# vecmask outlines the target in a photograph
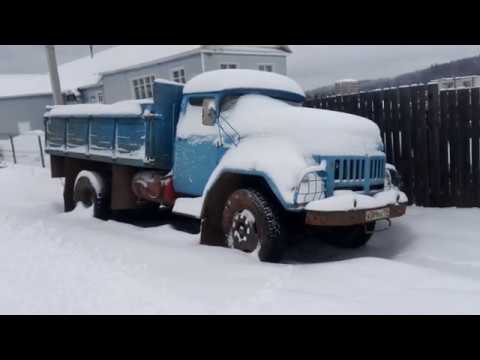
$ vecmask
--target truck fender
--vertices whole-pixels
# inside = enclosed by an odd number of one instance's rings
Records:
[[[273,201],[282,204],[282,198],[278,196],[279,193],[274,184],[265,174],[253,173],[249,171],[248,173],[237,169],[224,169],[218,176],[208,189],[204,192],[203,201],[200,218],[201,220],[201,244],[213,246],[225,246],[223,231],[221,227],[223,210],[228,197],[235,191],[239,189],[252,188],[257,189]]]
[[[273,180],[265,173],[257,171],[249,171],[237,169],[231,169],[225,168],[220,172],[216,178],[205,190],[203,196],[204,201],[202,206],[201,217],[203,218],[208,207],[209,203],[215,202],[222,203],[214,207],[223,206],[223,205],[230,194],[238,189],[252,187],[263,191],[273,200],[277,202],[286,210],[292,207],[283,196]]]

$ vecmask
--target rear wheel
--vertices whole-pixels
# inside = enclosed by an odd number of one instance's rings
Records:
[[[109,201],[107,187],[104,180],[100,174],[94,172],[82,171],[77,177],[75,182],[73,198],[75,205],[81,204],[87,208],[93,208],[93,216],[99,219],[106,220],[109,218],[110,212]]]
[[[279,212],[275,204],[267,199],[262,193],[252,189],[243,189],[234,192],[228,199],[225,205],[222,216],[222,226],[225,242],[228,247],[240,250],[249,253],[257,253],[259,260],[266,262],[278,262],[281,260],[286,244],[284,231],[282,229]]]
[[[376,223],[372,222],[365,225],[359,225],[343,228],[338,229],[327,235],[326,242],[333,246],[341,248],[350,249],[356,249],[365,246],[370,240],[373,234],[375,227]]]

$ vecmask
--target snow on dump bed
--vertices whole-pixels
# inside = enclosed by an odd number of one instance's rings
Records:
[[[184,89],[185,94],[208,92],[215,92],[230,89],[240,89],[244,88],[278,90],[296,94],[305,97],[305,93],[301,87],[293,80],[285,76],[279,74],[252,70],[238,69],[231,69],[227,70],[220,70],[203,73],[195,77],[187,83]]]
[[[110,116],[121,117],[134,117],[142,115],[142,102],[136,101],[123,101],[111,105],[99,104],[87,104],[69,105],[55,106],[44,115],[47,117],[78,117],[99,116],[112,117]]]

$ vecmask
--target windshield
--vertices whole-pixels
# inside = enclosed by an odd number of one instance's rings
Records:
[[[224,116],[230,112],[230,110],[232,110],[237,103],[240,97],[241,96],[227,96],[221,101],[220,108],[220,114]]]
[[[220,116],[224,117],[224,118],[228,117],[228,116],[230,112],[235,106],[240,98],[240,97],[245,96],[245,94],[243,95],[237,95],[227,96],[223,98],[220,104]],[[302,103],[293,102],[280,99],[277,99],[292,106],[298,107],[302,107]]]

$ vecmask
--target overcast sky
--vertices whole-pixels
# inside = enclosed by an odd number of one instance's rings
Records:
[[[345,78],[366,79],[393,76],[427,67],[432,64],[445,62],[471,56],[480,55],[480,45],[461,46],[449,45],[436,46],[420,45],[411,46],[389,45],[354,45],[350,46],[324,45],[292,45],[293,54],[288,57],[288,74],[308,89],[331,84],[336,80]],[[47,65],[43,46],[37,45],[0,45],[0,73],[31,73],[46,72]],[[70,61],[78,57],[89,55],[88,46],[71,46],[63,45],[58,47],[57,54],[60,62]],[[108,46],[97,46],[98,51],[106,48]]]

